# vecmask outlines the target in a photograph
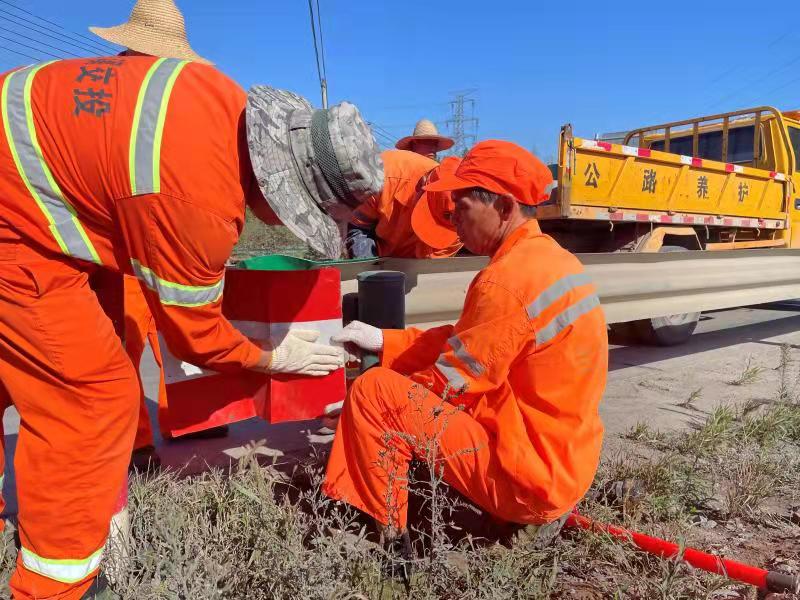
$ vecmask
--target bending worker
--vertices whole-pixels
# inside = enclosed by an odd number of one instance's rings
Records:
[[[455,157],[447,157],[441,164],[418,154],[402,150],[387,150],[381,156],[384,166],[384,186],[380,193],[369,198],[354,210],[348,228],[346,244],[350,258],[367,258],[377,256],[388,256],[402,258],[442,258],[454,256],[463,246],[450,223],[453,207],[450,192],[429,192],[424,189],[425,185],[455,171],[461,160]]]
[[[263,221],[276,222],[252,169],[260,150],[249,153],[245,115],[247,95],[237,84],[209,66],[177,59],[130,56],[67,60],[23,68],[1,76],[3,123],[0,148],[0,391],[17,408],[21,420],[15,458],[21,549],[10,584],[14,597],[75,599],[90,591],[106,544],[113,508],[125,481],[136,429],[138,393],[137,374],[87,282],[87,274],[99,268],[135,275],[144,286],[148,305],[172,353],[189,363],[219,371],[323,375],[341,367],[341,350],[314,343],[315,332],[291,332],[274,348],[263,348],[240,333],[221,314],[224,266],[243,227],[246,202]],[[275,148],[262,148],[272,158]]]
[[[160,458],[156,452],[153,433],[144,390],[139,374],[141,360],[148,343],[158,369],[159,380],[157,402],[157,419],[162,439],[171,439],[166,386],[155,320],[149,309],[141,283],[135,277],[125,275],[124,280],[125,348],[139,377],[140,389],[140,411],[131,464],[132,469],[143,471],[160,467]],[[104,40],[125,47],[122,56],[153,56],[165,58],[177,58],[212,65],[210,61],[198,55],[192,48],[187,37],[184,16],[173,0],[137,0],[126,23],[112,27],[89,27],[91,32]],[[223,433],[223,428],[218,428],[215,432]]]
[[[489,264],[471,283],[458,324],[423,330],[381,330],[356,321],[350,324],[337,340],[381,355],[381,366],[371,369],[353,383],[343,409],[327,469],[324,491],[331,497],[349,503],[375,518],[389,538],[407,539],[407,469],[411,458],[428,459],[431,440],[439,440],[435,459],[443,466],[444,480],[484,510],[502,520],[537,527],[563,518],[589,489],[599,461],[603,427],[597,410],[606,384],[608,351],[605,321],[596,293],[579,260],[540,231],[532,209],[549,197],[553,182],[549,170],[529,152],[509,142],[485,141],[472,148],[455,173],[427,186],[427,192],[453,191],[455,202],[454,224],[468,251],[492,257]]]

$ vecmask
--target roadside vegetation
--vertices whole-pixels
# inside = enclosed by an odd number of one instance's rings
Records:
[[[389,562],[368,519],[327,499],[320,492],[327,449],[320,445],[305,456],[267,463],[252,453],[227,472],[218,470],[187,478],[172,472],[130,481],[132,536],[125,561],[113,548],[103,568],[114,578],[114,589],[124,599],[306,599],[438,598],[457,599],[577,598],[690,599],[756,598],[755,590],[694,569],[681,562],[656,559],[604,534],[566,529],[553,545],[541,550],[515,539],[515,532],[466,505],[441,482],[433,454],[412,470],[412,531],[417,556],[410,594],[400,585],[387,583],[381,575]],[[764,389],[753,384],[766,366],[747,363],[734,385],[752,386],[754,398],[747,403],[697,413],[695,426],[685,431],[660,432],[643,423],[629,429],[616,453],[605,456],[592,489],[578,508],[583,514],[602,522],[613,523],[769,569],[800,574],[800,375],[793,351],[785,346],[780,352],[777,389],[764,398]],[[15,553],[12,533],[7,531],[0,540],[5,546],[0,567],[4,580],[10,576]],[[686,390],[686,408],[692,408],[701,390]],[[775,597],[800,599],[800,594]],[[702,396],[715,397],[707,387]]]

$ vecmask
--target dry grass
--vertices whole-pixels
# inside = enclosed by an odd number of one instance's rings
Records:
[[[430,438],[412,441],[426,466],[413,470],[408,485],[412,492],[413,536],[417,558],[410,593],[381,577],[387,561],[372,523],[360,514],[328,499],[319,491],[326,456],[310,456],[288,473],[246,458],[231,472],[215,471],[187,478],[171,473],[131,480],[130,503],[132,530],[128,563],[119,563],[112,552],[103,568],[120,573],[113,586],[123,599],[325,599],[420,598],[424,599],[609,598],[654,599],[755,598],[753,591],[674,561],[659,560],[609,536],[577,530],[565,531],[553,545],[543,550],[509,543],[501,528],[472,509],[443,483],[436,445],[439,429]],[[586,516],[697,547],[720,550],[729,556],[763,566],[777,560],[783,569],[799,568],[800,530],[791,522],[789,507],[800,505],[800,406],[793,391],[797,380],[790,354],[783,350],[781,385],[773,402],[753,402],[743,407],[719,406],[701,420],[691,432],[664,433],[641,422],[625,435],[629,449],[602,462],[592,491],[578,508]],[[641,481],[645,494],[630,511],[603,501],[602,490],[613,480]],[[1,538],[0,573],[7,578],[13,565],[13,538],[8,531]],[[716,528],[707,530],[697,524],[714,522]],[[752,540],[743,547],[740,537]]]
[[[752,364],[752,357],[748,357],[744,368],[741,374],[733,380],[729,382],[730,385],[737,386],[742,386],[751,384],[756,382],[761,374],[764,370],[764,368],[760,366]]]
[[[316,259],[321,256],[293,234],[285,226],[272,226],[266,225],[257,219],[248,209],[246,215],[245,227],[233,252],[233,260],[239,260],[251,257],[272,254],[284,254],[301,258]]]

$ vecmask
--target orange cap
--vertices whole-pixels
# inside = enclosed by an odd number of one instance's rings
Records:
[[[531,153],[518,145],[509,142],[497,140],[487,140],[477,144],[468,152],[454,174],[443,176],[438,182],[429,184],[424,188],[428,191],[439,192],[479,187],[498,194],[513,196],[518,202],[528,205],[537,205],[549,199],[552,191],[556,186],[549,168]]]
[[[412,213],[411,223],[413,231],[422,242],[434,249],[444,249],[454,244],[459,239],[451,220],[451,216],[454,209],[454,203],[450,192],[435,192],[427,191],[427,186],[425,191],[420,197]],[[440,181],[443,177],[452,176],[461,163],[461,159],[454,156],[445,158],[429,175],[429,183]]]

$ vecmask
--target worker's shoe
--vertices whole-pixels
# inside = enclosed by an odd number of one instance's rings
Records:
[[[120,597],[110,588],[107,578],[101,572],[94,580],[91,585],[82,596],[80,600],[119,600]]]
[[[406,592],[410,593],[411,580],[413,569],[414,556],[409,534],[407,529],[399,533],[395,534],[384,531],[382,535],[382,543],[385,554],[382,569],[384,578],[394,582],[400,582],[405,588]]]
[[[135,449],[132,453],[131,460],[129,466],[129,470],[136,473],[146,474],[150,474],[161,469],[162,465],[160,457],[158,455],[154,446],[150,445]]]
[[[570,513],[568,513],[557,520],[549,523],[538,525],[528,525],[521,528],[514,534],[512,541],[513,545],[527,548],[533,550],[541,550],[551,545],[559,535]]]
[[[195,440],[218,439],[227,437],[229,433],[229,429],[228,425],[224,425],[195,432],[173,438],[172,439],[177,441],[188,440]]]
[[[620,509],[626,513],[630,513],[642,502],[646,495],[646,488],[644,482],[638,479],[625,479],[607,482],[589,494],[590,498],[605,505]]]

